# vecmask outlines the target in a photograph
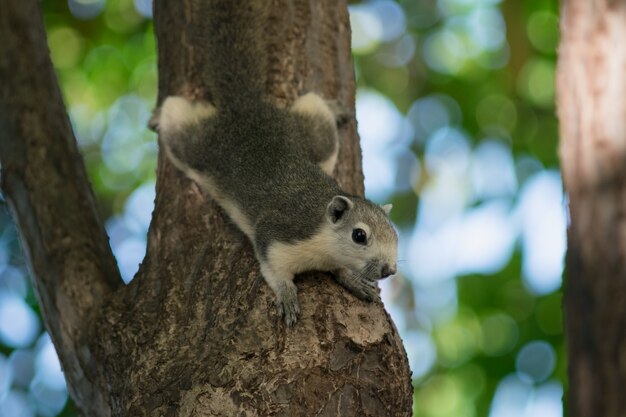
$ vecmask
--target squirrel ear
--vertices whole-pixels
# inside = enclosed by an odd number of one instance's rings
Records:
[[[389,215],[392,208],[393,207],[392,204],[384,204],[386,205],[382,205],[381,207],[387,216],[388,215]]]
[[[354,204],[351,200],[346,197],[337,195],[333,197],[327,207],[327,217],[331,223],[336,223],[343,218],[344,214],[354,206]]]

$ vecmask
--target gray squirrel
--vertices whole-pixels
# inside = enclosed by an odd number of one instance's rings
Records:
[[[296,322],[299,311],[294,274],[315,270],[332,272],[337,282],[361,299],[372,302],[377,296],[375,281],[396,274],[397,234],[388,217],[391,205],[381,206],[343,191],[332,177],[339,149],[338,120],[346,116],[335,103],[326,101],[314,93],[304,94],[286,109],[273,104],[264,92],[264,55],[258,34],[262,32],[262,6],[255,2],[237,0],[220,2],[211,6],[212,16],[207,16],[211,58],[207,76],[212,101],[190,100],[181,96],[168,96],[156,112],[150,124],[159,134],[161,144],[171,162],[221,206],[235,224],[252,242],[262,275],[275,294],[278,312],[289,327]]]

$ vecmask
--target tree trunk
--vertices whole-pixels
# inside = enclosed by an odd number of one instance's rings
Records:
[[[558,105],[561,128],[561,158],[566,188],[568,193],[571,222],[568,233],[568,252],[566,260],[565,303],[570,385],[566,403],[571,417],[593,416],[614,417],[626,415],[626,330],[626,45],[626,2],[606,0],[568,0],[563,3],[562,30],[558,72]]]
[[[29,249],[36,287],[43,304],[46,322],[60,355],[74,401],[84,416],[411,416],[412,388],[406,355],[396,330],[380,302],[369,304],[356,299],[323,273],[309,274],[297,279],[301,311],[297,325],[289,330],[275,312],[274,295],[262,279],[249,242],[225,218],[221,210],[160,154],[157,175],[157,194],[144,262],[130,286],[119,286],[119,273],[109,265],[110,250],[100,248],[104,234],[97,217],[90,223],[59,225],[62,233],[32,236],[29,229],[37,230],[43,220],[31,211],[72,219],[79,214],[95,212],[83,198],[57,189],[55,196],[38,189],[48,184],[45,176],[29,175],[34,169],[29,153],[16,168],[6,150],[25,148],[34,155],[43,155],[35,162],[59,170],[59,161],[71,165],[54,185],[77,182],[90,196],[62,105],[47,56],[40,19],[33,9],[35,0],[0,0],[0,63],[26,49],[33,49],[37,59],[24,56],[20,70],[0,64],[0,109],[11,117],[0,119],[0,149],[3,167],[3,189],[14,209],[25,247]],[[264,34],[268,54],[267,93],[278,103],[286,105],[304,92],[315,91],[328,98],[336,98],[353,108],[355,87],[350,52],[350,33],[346,1],[324,0],[267,1],[270,11]],[[170,94],[210,99],[203,76],[213,51],[207,50],[204,25],[209,8],[206,1],[156,0],[155,24],[159,53],[159,102]],[[361,160],[354,122],[345,127],[336,178],[348,192],[363,194]],[[46,300],[59,292],[66,297],[50,304],[94,298],[87,312],[46,309]],[[50,259],[60,262],[75,256],[81,248],[90,255],[61,278],[45,268]],[[70,367],[78,357],[92,376],[90,386],[99,402],[90,406],[88,395],[81,395],[81,376]],[[50,118],[50,102],[25,98],[42,72],[57,113]],[[58,329],[57,322],[78,321],[78,336]],[[29,132],[22,130],[26,120],[37,128],[39,142],[29,143]],[[67,203],[51,213],[44,208],[54,197]],[[16,191],[13,182],[32,181]],[[53,121],[65,129],[48,129]],[[72,231],[68,244],[61,239]],[[19,72],[31,76],[21,80]],[[91,281],[94,287],[82,288]]]

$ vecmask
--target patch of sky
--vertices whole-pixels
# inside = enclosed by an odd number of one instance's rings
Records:
[[[516,367],[518,375],[521,379],[526,380],[532,383],[538,383],[542,382],[551,376],[555,368],[557,358],[553,346],[546,342],[540,340],[527,343],[519,352],[516,358]]]
[[[8,359],[0,354],[0,416],[29,416],[52,417],[58,415],[64,407],[68,399],[66,384],[58,357],[48,334],[44,332],[37,341],[33,349],[20,349],[13,351]]]
[[[437,287],[439,285],[443,285],[450,281],[455,276],[453,252],[448,244],[456,238],[454,234],[450,235],[449,231],[455,232],[449,228],[444,228],[433,233],[417,226],[411,239],[408,243],[409,249],[409,278],[416,284],[414,287],[418,292],[414,295],[417,297],[425,296],[425,288]],[[430,303],[436,299],[430,300],[426,299],[426,303]]]
[[[56,351],[48,333],[44,332],[38,340],[35,349],[35,374],[33,380],[39,381],[51,389],[60,390],[65,389],[66,384],[62,369]]]
[[[139,13],[141,15],[146,18],[152,18],[153,6],[153,1],[151,0],[134,0],[134,4],[135,8]]]
[[[27,386],[31,402],[39,416],[50,417],[58,415],[64,407],[68,399],[66,384],[62,369],[56,352],[48,333],[43,333],[37,342],[33,352],[29,351],[15,351],[11,358],[12,365],[16,371],[16,375],[20,374],[21,381],[16,381],[16,386]]]
[[[557,171],[540,171],[527,179],[520,192],[518,207],[518,213],[521,222],[523,257],[522,269],[524,280],[531,292],[537,295],[543,295],[548,294],[556,290],[561,286],[566,246],[566,215],[564,203],[563,187],[560,175]]]
[[[13,351],[9,357],[9,361],[13,378],[13,385],[20,388],[24,389],[28,388],[35,374],[35,363],[36,353],[29,349],[19,349]]]
[[[422,44],[422,52],[426,65],[433,70],[444,74],[457,75],[461,74],[471,60],[487,68],[499,68],[508,61],[508,54],[501,54],[509,49],[506,40],[506,26],[500,10],[495,5],[499,2],[491,1],[466,1],[450,0],[438,2],[444,19],[444,23],[426,35]]]
[[[515,164],[508,143],[487,139],[472,150],[464,131],[444,126],[435,131],[426,142],[424,162],[428,178],[421,191],[416,225],[408,244],[409,275],[419,286],[426,287],[460,275],[475,273],[491,274],[503,268],[510,258],[520,234],[522,239],[524,279],[530,290],[537,295],[549,294],[560,286],[565,246],[565,215],[561,180],[557,171],[546,171],[532,159],[524,159]],[[434,106],[443,124],[448,118],[443,106]],[[520,181],[524,181],[516,206],[513,201]],[[414,121],[419,113],[415,110]],[[477,202],[481,204],[467,208]]]
[[[437,130],[450,126],[457,126],[461,123],[462,115],[461,110],[457,102],[449,96],[442,94],[433,94],[421,98],[417,100],[412,104],[407,113],[407,117],[414,130],[416,140],[418,144],[423,145]]]
[[[435,324],[448,321],[454,317],[458,309],[458,299],[456,281],[450,279],[436,283],[426,283],[428,286],[419,287],[419,283],[413,287],[416,312],[417,316],[423,316],[427,318],[427,322]]]
[[[131,281],[138,270],[139,265],[144,258],[146,251],[146,242],[145,238],[130,238],[125,240],[118,246],[114,250],[120,272],[125,283],[129,283]]]
[[[434,71],[444,74],[454,75],[460,73],[466,63],[467,53],[462,39],[458,34],[447,28],[444,27],[433,31],[424,37],[422,44],[422,56],[427,66]]]
[[[103,112],[98,112],[94,114],[92,110],[86,104],[76,104],[70,108],[69,114],[75,136],[80,147],[96,144],[100,142],[106,130],[106,119]]]
[[[144,141],[145,135],[149,134],[146,129],[147,122],[150,117],[150,112],[144,100],[134,95],[128,95],[119,98],[110,109],[108,115],[108,126],[102,142],[102,158],[107,167],[113,172],[122,173],[131,173],[136,171],[139,164],[148,154],[156,151],[155,141]]]
[[[452,225],[457,231],[457,238],[451,243],[456,250],[455,263],[456,275],[464,275],[474,273],[493,274],[499,271],[506,265],[510,258],[514,248],[517,236],[517,229],[511,219],[511,206],[509,200],[492,200],[475,208],[467,210],[458,220],[458,225]]]
[[[137,188],[128,198],[125,204],[123,213],[109,219],[106,223],[107,232],[110,238],[110,243],[123,279],[127,283],[131,281],[137,271],[140,263],[144,258],[146,250],[146,237],[154,206],[155,192],[155,182],[148,182]]]
[[[410,181],[405,180],[406,176],[398,177],[398,162],[402,161],[404,167],[408,167],[409,172],[418,173],[419,162],[409,148],[413,134],[411,125],[390,100],[381,94],[372,90],[366,90],[360,89],[357,94],[356,108],[358,127],[363,155],[363,163],[366,195],[373,200],[381,203],[386,201],[394,192],[406,190],[411,187]]]
[[[364,6],[370,9],[380,22],[382,27],[381,40],[387,42],[397,39],[406,31],[406,18],[404,10],[397,2],[389,0],[377,0],[364,3]]]
[[[403,341],[406,347],[409,364],[414,379],[418,379],[426,375],[432,368],[435,364],[437,359],[437,348],[431,336],[426,332],[419,330],[412,330],[402,333]]]
[[[22,267],[18,267],[8,264],[7,263],[3,269],[0,266],[0,294],[4,292],[11,293],[23,298],[27,296],[29,285],[25,271]]]
[[[517,179],[518,184],[524,184],[528,179],[541,172],[545,169],[542,163],[537,159],[533,157],[527,155],[517,156],[515,163],[515,171]]]
[[[359,55],[371,53],[378,47],[383,37],[383,25],[376,13],[366,5],[361,4],[357,5],[351,5],[349,8],[350,23],[352,32],[351,44],[353,53]]]
[[[462,131],[451,127],[443,127],[435,132],[427,142],[424,157],[428,179],[421,191],[416,228],[435,232],[451,218],[461,215],[471,196],[467,172],[471,159],[471,150],[468,139]]]
[[[563,395],[563,388],[561,384],[557,382],[548,382],[538,387],[534,390],[534,394],[532,402],[529,407],[527,413],[527,417],[563,417],[563,405],[562,401]]]
[[[379,62],[385,66],[395,68],[404,66],[408,64],[414,56],[416,49],[416,44],[412,34],[405,34],[400,38],[381,47],[376,55]]]
[[[352,51],[356,54],[365,54],[373,52],[382,42],[391,42],[401,37],[406,32],[406,16],[403,8],[396,2],[388,0],[378,0],[365,2],[357,5],[351,5],[349,9],[352,32]],[[406,49],[400,53],[400,55],[406,56]],[[405,43],[405,48],[410,45]]]
[[[53,417],[59,414],[63,409],[68,399],[68,395],[65,387],[61,388],[52,388],[43,381],[35,378],[31,384],[29,392],[37,410],[39,416],[46,417]]]
[[[501,48],[506,43],[506,27],[504,19],[498,9],[494,7],[482,7],[475,9],[469,14],[464,22],[472,42],[475,45],[474,52],[478,54],[487,51],[495,51]]]
[[[0,417],[35,417],[36,413],[35,409],[26,392],[18,389],[12,389],[7,395],[0,399]]]
[[[13,379],[13,370],[8,359],[4,355],[0,354],[0,399],[5,397],[9,391],[11,387]]]
[[[461,14],[466,14],[471,12],[477,8],[497,6],[503,0],[438,0],[437,5],[442,15],[446,17]]]
[[[94,18],[98,16],[103,10],[105,6],[105,0],[68,0],[68,6],[71,13],[75,18],[86,20]]]
[[[482,141],[473,151],[470,167],[470,174],[474,198],[478,200],[484,200],[494,198],[506,197],[513,198],[517,191],[517,181],[512,153],[509,145],[498,141],[486,139]]]
[[[124,208],[124,220],[128,228],[138,236],[145,236],[148,230],[155,201],[155,183],[150,181],[137,188],[127,199]]]
[[[39,334],[40,328],[40,323],[36,314],[28,304],[24,301],[22,297],[12,291],[0,290],[0,342],[6,346],[14,348],[19,348],[26,347],[32,344],[35,339]]]
[[[538,386],[534,386],[529,382],[522,379],[517,374],[512,374],[502,379],[498,385],[490,409],[489,417],[563,417],[562,399],[563,391],[562,386],[556,382],[548,382]]]
[[[10,257],[10,254],[7,240],[0,237],[0,272],[5,268],[8,266],[8,262]],[[0,286],[2,282],[3,281],[0,281]]]

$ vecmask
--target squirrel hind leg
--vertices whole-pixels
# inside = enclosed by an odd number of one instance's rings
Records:
[[[342,111],[342,107],[335,101],[326,100],[314,93],[307,93],[296,100],[291,107],[291,111],[297,118],[299,126],[306,132],[303,136],[307,139],[301,140],[294,145],[303,147],[312,162],[318,165],[320,169],[330,176],[332,176],[336,165],[339,148],[338,126],[348,113]]]
[[[192,101],[180,96],[168,96],[163,102],[161,106],[155,110],[152,117],[149,122],[149,127],[154,130],[160,133],[165,133],[177,131],[187,127],[196,125],[208,118],[215,116],[217,111],[213,105],[206,101]]]
[[[341,104],[339,100],[330,100],[324,99],[316,93],[311,92],[299,97],[292,105],[291,110],[296,113],[306,116],[313,117],[321,117],[329,123],[334,125],[338,128],[342,127],[355,115],[348,108]]]
[[[337,143],[334,151],[325,159],[317,163],[321,170],[330,176],[333,176],[334,170],[337,162],[338,156],[339,147]]]
[[[149,125],[159,133],[159,139],[165,150],[168,157],[174,165],[189,176],[190,169],[199,170],[205,165],[207,157],[210,153],[203,138],[213,132],[213,117],[217,112],[214,106],[205,101],[192,101],[179,96],[168,96],[154,113]]]
[[[293,104],[291,108],[292,111],[298,114],[314,118],[321,118],[328,123],[332,124],[336,124],[336,118],[331,108],[324,99],[315,93],[310,92],[298,98]]]

